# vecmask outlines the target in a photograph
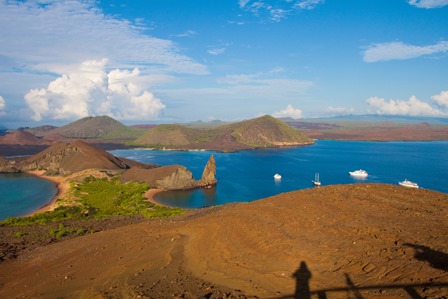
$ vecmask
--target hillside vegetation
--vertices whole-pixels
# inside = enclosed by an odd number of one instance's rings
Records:
[[[224,150],[228,151],[266,147],[293,146],[309,144],[314,142],[298,130],[290,126],[275,118],[266,115],[262,117],[242,122],[224,125],[213,128],[194,128],[177,125],[161,125],[148,130],[143,136],[137,139],[136,144],[141,146],[145,146],[159,148],[185,149],[201,149]]]
[[[285,146],[301,144],[306,144],[311,142],[310,138],[302,133],[298,130],[273,117],[267,115],[262,117],[238,123],[230,126],[233,127],[231,135],[240,143],[255,147]]]

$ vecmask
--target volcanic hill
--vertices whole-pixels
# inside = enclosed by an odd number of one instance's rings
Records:
[[[144,135],[137,139],[136,144],[143,146],[159,148],[182,149],[199,149],[222,150],[227,151],[249,149],[270,147],[293,146],[312,144],[312,140],[298,130],[271,116],[266,115],[258,118],[236,123],[224,125],[212,128],[195,128],[178,125],[160,125],[147,131]]]
[[[45,136],[45,135],[57,133],[68,138],[79,138],[84,139],[93,138],[112,139],[121,138],[134,139],[142,134],[143,130],[136,128],[131,128],[108,116],[96,116],[94,117],[86,117],[73,122],[61,127],[48,128],[50,127],[45,126],[29,129],[26,130],[37,136]]]

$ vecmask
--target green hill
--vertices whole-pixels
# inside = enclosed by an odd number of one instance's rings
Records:
[[[314,143],[313,141],[298,130],[289,126],[281,121],[270,116],[263,116],[263,117],[241,122],[219,126],[215,128],[204,129],[187,127],[180,125],[160,125],[147,131],[144,135],[136,140],[136,145],[159,148],[182,149],[201,149],[222,150],[227,151],[268,147],[294,146]]]
[[[312,140],[298,130],[286,124],[280,120],[266,114],[265,116],[250,120],[231,125],[235,127],[232,131],[232,135],[238,143],[245,144],[254,147],[289,146],[312,143]]]
[[[163,124],[148,130],[144,135],[137,139],[136,144],[157,147],[179,148],[179,147],[199,144],[210,141],[216,134],[216,130],[208,129],[199,129],[189,128],[181,125],[173,124]]]

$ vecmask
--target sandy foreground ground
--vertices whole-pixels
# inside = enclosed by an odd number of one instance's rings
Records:
[[[0,298],[447,298],[448,290],[448,194],[381,184],[356,184],[323,187],[292,192],[249,203],[232,204],[193,211],[179,217],[168,219],[154,219],[99,232],[41,247],[0,264]]]

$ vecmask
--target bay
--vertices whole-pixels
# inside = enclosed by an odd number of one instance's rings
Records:
[[[448,141],[420,142],[364,142],[342,141],[318,141],[314,145],[294,148],[253,150],[228,153],[205,151],[158,151],[134,149],[130,150],[117,150],[109,151],[114,155],[152,164],[165,165],[180,164],[190,169],[196,179],[200,179],[204,166],[212,153],[216,157],[218,185],[214,188],[202,190],[167,192],[156,194],[156,200],[162,204],[185,208],[197,208],[234,202],[247,202],[294,190],[311,188],[315,173],[319,173],[323,185],[361,183],[366,182],[395,184],[405,179],[416,182],[423,188],[448,193]],[[0,174],[0,220],[15,216],[22,216],[30,213],[49,203],[57,191],[55,183],[32,175],[22,174]],[[370,174],[366,180],[357,180],[347,173],[357,169],[365,169]],[[276,181],[273,177],[275,173],[282,174],[282,180]]]
[[[139,149],[109,151],[114,155],[152,164],[164,165],[181,164],[191,170],[196,180],[200,178],[204,167],[211,154],[215,154],[218,184],[215,188],[202,190],[162,192],[156,195],[156,201],[166,205],[184,208],[197,208],[234,202],[247,202],[294,190],[311,188],[315,173],[319,173],[322,185],[361,183],[366,182],[395,184],[405,179],[416,182],[423,188],[448,193],[448,141],[418,142],[376,142],[342,141],[317,141],[315,145],[292,148],[250,150],[231,153],[204,151],[155,151]],[[361,180],[351,177],[348,172],[362,168],[370,174],[366,179]],[[275,173],[282,174],[282,180],[276,181],[273,177]]]
[[[37,210],[50,202],[57,193],[57,186],[52,182],[32,175],[24,174],[0,174],[0,221],[10,217],[22,216]]]

